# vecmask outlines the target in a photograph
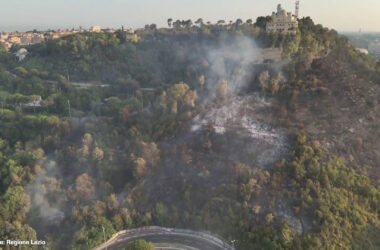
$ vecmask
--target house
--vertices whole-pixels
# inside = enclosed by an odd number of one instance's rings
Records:
[[[367,49],[361,48],[356,48],[356,50],[366,55],[370,54],[369,53]]]
[[[92,27],[91,27],[90,31],[93,32],[101,32],[102,30],[100,26],[94,26]]]
[[[18,56],[19,61],[20,61],[24,60],[26,56],[28,53],[28,51],[24,48],[19,49],[15,54],[17,58]]]
[[[42,97],[40,96],[33,96],[33,98],[29,101],[22,103],[21,102],[21,106],[26,107],[40,107],[42,106],[41,101],[42,103]]]
[[[136,34],[128,34],[130,33],[126,34],[126,39],[127,41],[136,43],[140,41],[141,40],[140,36],[139,36]]]
[[[32,43],[34,44],[43,42],[45,39],[43,34],[33,34]]]
[[[276,14],[274,11],[272,14],[272,21],[267,23],[266,30],[268,33],[273,32],[287,33],[292,34],[296,34],[298,26],[298,21],[295,15],[294,16],[291,12],[287,12],[282,8],[281,4],[278,4]]]
[[[8,36],[10,37],[6,40],[10,43],[15,44],[21,44],[21,39],[20,37],[16,35],[11,35],[13,36]]]

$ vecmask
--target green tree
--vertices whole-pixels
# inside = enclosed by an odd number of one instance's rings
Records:
[[[256,20],[255,26],[261,28],[263,30],[267,29],[266,28],[267,23],[272,21],[273,20],[271,16],[260,16],[262,17],[258,17]]]
[[[225,20],[218,20],[217,23],[217,25],[224,25],[225,24]]]
[[[136,240],[136,241],[129,245],[126,249],[127,250],[154,250],[155,248],[153,244],[153,243],[145,241],[146,240]]]
[[[6,47],[4,43],[0,42],[0,53],[5,53],[7,51]]]
[[[195,23],[196,24],[200,26],[203,26],[203,20],[204,19],[200,18],[196,20]]]
[[[242,19],[238,18],[240,19],[237,19],[235,23],[237,27],[241,26],[243,23]]]
[[[167,21],[169,28],[173,27],[172,26],[173,19],[171,18],[170,17]]]

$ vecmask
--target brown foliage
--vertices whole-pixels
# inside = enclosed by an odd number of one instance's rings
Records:
[[[155,166],[160,160],[160,158],[161,152],[156,143],[151,142],[153,143],[140,142],[139,145],[139,155],[143,158],[146,163],[152,165],[150,166]]]
[[[145,165],[147,165],[146,161],[142,158],[137,158],[135,161],[134,174],[135,178],[140,178],[144,176],[149,173],[149,168]]]
[[[83,174],[77,177],[76,181],[75,194],[75,198],[78,200],[88,200],[92,198],[95,192],[94,180],[86,173]]]

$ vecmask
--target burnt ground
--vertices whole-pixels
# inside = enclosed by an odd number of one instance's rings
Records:
[[[197,117],[174,138],[161,142],[159,146],[162,151],[163,167],[145,179],[137,190],[145,194],[149,200],[174,205],[181,216],[192,211],[212,211],[216,215],[221,210],[230,208],[234,211],[240,211],[242,206],[239,188],[235,177],[234,166],[239,163],[245,164],[252,169],[259,169],[269,172],[276,162],[287,157],[293,148],[295,134],[301,129],[306,131],[309,137],[320,142],[326,153],[326,157],[344,157],[349,165],[370,176],[375,182],[380,176],[380,85],[358,75],[346,65],[338,69],[339,73],[336,77],[320,77],[320,82],[317,88],[308,88],[299,91],[297,97],[281,99],[276,97],[261,99],[254,93],[228,101],[224,104],[211,106]],[[278,193],[269,186],[264,186],[260,195],[252,198],[248,205],[251,210],[258,204],[262,209],[261,216],[274,209],[278,219],[287,221],[300,234],[312,232],[312,222],[307,215],[294,216],[292,203],[283,193]],[[225,235],[227,229],[214,227],[213,231]],[[192,225],[187,220],[174,225]],[[271,205],[275,196],[276,200],[275,206]],[[229,213],[232,211],[224,211],[219,214]],[[194,224],[193,228],[202,230]]]
[[[159,146],[162,152],[162,166],[141,182],[140,187],[134,190],[135,194],[142,193],[152,202],[174,205],[184,221],[184,214],[199,211],[212,211],[216,214],[221,210],[220,214],[237,213],[241,210],[241,197],[235,168],[236,164],[243,164],[254,171],[259,170],[264,176],[266,171],[271,171],[277,161],[288,157],[294,143],[294,134],[290,133],[288,129],[282,129],[278,123],[278,117],[275,111],[276,99],[262,99],[250,94],[249,96],[236,96],[224,104],[211,107],[197,117],[174,138],[161,142]],[[250,209],[259,204],[263,213],[270,210],[270,204],[274,196],[284,197],[267,187],[262,187],[262,192],[251,200],[248,205]],[[298,226],[299,220],[294,218],[291,204],[287,202],[282,202],[275,210],[283,210],[278,219],[292,221]],[[227,232],[225,228],[212,227],[213,232],[223,235]],[[172,226],[190,226],[192,222],[176,223]],[[193,229],[206,230],[210,228],[199,228],[194,224]],[[232,222],[224,222],[229,225]]]
[[[328,154],[345,157],[348,163],[364,173],[371,176],[374,180],[378,180],[380,176],[380,85],[360,77],[346,69],[342,71],[342,77],[332,82],[326,80],[322,80],[322,84],[328,91],[319,94],[311,90],[296,101],[296,109],[293,113],[293,122],[304,128],[313,139],[321,142],[325,150]]]

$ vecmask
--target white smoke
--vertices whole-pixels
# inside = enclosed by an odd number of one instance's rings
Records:
[[[265,122],[261,121],[258,117],[265,109],[269,108],[273,105],[270,100],[265,98],[259,93],[244,94],[244,90],[246,89],[256,76],[256,65],[261,59],[261,51],[252,39],[245,37],[239,37],[228,43],[223,43],[216,48],[210,49],[207,55],[210,71],[206,80],[206,86],[210,94],[208,101],[213,101],[217,96],[217,89],[220,81],[227,81],[230,95],[221,105],[211,105],[211,108],[195,117],[191,129],[194,132],[212,125],[216,133],[223,134],[232,129],[237,132],[249,138],[256,143],[252,143],[252,150],[256,155],[256,164],[263,166],[271,164],[288,152],[288,144],[286,136]]]
[[[41,218],[46,222],[54,224],[58,224],[65,216],[64,212],[60,208],[62,204],[64,198],[60,192],[60,182],[56,178],[59,174],[56,162],[52,160],[43,163],[43,168],[37,174],[35,180],[28,185],[27,190],[30,195],[32,203],[32,208],[36,210]],[[54,201],[49,201],[48,196],[54,196]]]
[[[245,37],[238,37],[229,42],[223,42],[216,48],[211,48],[208,53],[207,60],[210,65],[209,79],[207,79],[207,87],[211,94],[215,97],[215,88],[219,81],[224,80],[228,81],[229,89],[233,94],[237,93],[248,85],[248,80],[250,76],[252,76],[254,68],[253,64],[260,59],[260,50],[252,39]]]

